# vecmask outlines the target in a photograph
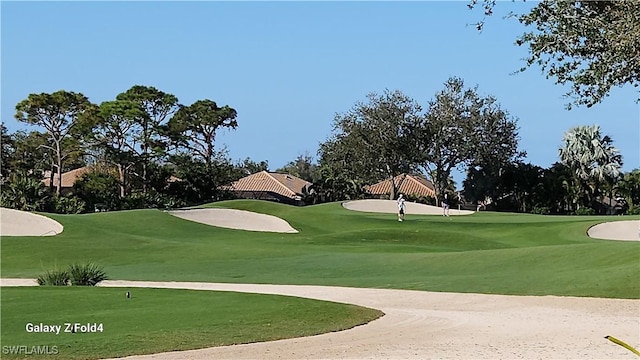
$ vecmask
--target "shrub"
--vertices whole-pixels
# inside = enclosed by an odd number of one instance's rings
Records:
[[[170,208],[177,208],[186,205],[185,202],[173,196],[162,194],[152,190],[145,193],[141,192],[135,192],[122,199],[122,208],[126,210],[132,209],[155,208],[165,209]]]
[[[640,215],[640,206],[635,205],[629,209],[627,213],[629,215]]]
[[[546,215],[550,214],[550,208],[546,206],[534,206],[534,207],[531,212],[531,213],[535,214]]]
[[[46,271],[43,275],[38,276],[37,281],[39,285],[44,286],[66,286],[70,284],[70,277],[69,273],[65,270],[54,270],[50,271]]]
[[[575,211],[576,215],[595,215],[595,210],[591,208],[580,208]]]
[[[94,286],[98,283],[102,281],[107,279],[106,274],[101,266],[93,263],[88,263],[84,264],[73,264],[69,266],[68,272],[70,276],[71,285],[88,286]]]
[[[120,184],[117,176],[113,174],[99,171],[95,171],[85,174],[73,184],[75,194],[86,203],[86,210],[93,211],[97,208],[102,208],[106,210],[120,210]]]
[[[77,197],[75,196],[55,196],[52,202],[54,209],[56,213],[69,214],[77,214],[82,213],[85,209],[85,202]]]
[[[100,282],[107,279],[107,276],[102,267],[90,262],[89,263],[81,264],[76,263],[71,265],[65,270],[59,270],[47,271],[42,275],[40,275],[37,279],[38,284],[42,286],[66,286],[70,285],[79,286],[94,286]]]

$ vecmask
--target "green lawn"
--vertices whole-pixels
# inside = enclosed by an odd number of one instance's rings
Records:
[[[111,279],[330,285],[526,295],[562,295],[640,299],[640,242],[594,240],[585,235],[589,226],[600,222],[640,217],[601,217],[545,216],[481,212],[470,216],[453,217],[408,215],[405,222],[398,222],[395,214],[377,214],[348,211],[336,203],[301,208],[260,201],[230,201],[208,205],[254,211],[284,218],[300,232],[296,234],[263,233],[218,228],[183,220],[156,209],[80,215],[49,215],[63,224],[66,230],[56,237],[5,237],[1,239],[1,277],[35,278],[46,270],[64,267],[75,262],[91,261],[102,265]],[[67,359],[126,355],[259,341],[307,335],[347,328],[370,321],[381,314],[370,309],[284,297],[182,290],[134,289],[132,300],[124,299],[124,289],[63,287],[59,288],[2,288],[2,345],[57,346],[57,354],[50,357]],[[27,333],[24,326],[28,323],[94,322],[103,324],[104,333],[51,335]],[[3,358],[9,356],[3,346]]]
[[[293,297],[225,292],[131,288],[131,299],[125,297],[126,288],[74,287],[36,287],[32,288],[3,288],[1,293],[2,309],[2,359],[24,358],[26,353],[37,359],[91,359],[152,353],[272,340],[317,334],[346,329],[368,322],[382,315],[379,311],[355,306]],[[30,324],[41,324],[61,326],[58,333],[34,333]],[[89,326],[70,333],[76,323]],[[16,350],[20,345],[27,346],[19,355]],[[50,356],[37,354],[36,346]]]
[[[546,216],[482,212],[469,216],[446,217],[409,215],[404,223],[397,222],[395,214],[377,214],[349,211],[334,203],[300,208],[268,202],[237,200],[210,205],[261,212],[284,218],[300,232],[296,234],[261,233],[218,228],[183,220],[158,210],[146,210],[80,215],[50,215],[65,226],[65,231],[59,236],[36,238],[2,238],[2,277],[35,277],[44,270],[78,261],[93,261],[103,265],[110,278],[137,280],[173,280],[250,283],[309,284],[528,295],[562,295],[627,298],[640,298],[640,242],[595,240],[585,236],[588,227],[599,222],[626,219],[636,219],[640,217],[602,217]]]

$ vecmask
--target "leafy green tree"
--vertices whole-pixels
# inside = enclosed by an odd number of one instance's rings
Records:
[[[16,152],[14,138],[13,134],[9,134],[7,129],[2,122],[0,125],[0,184],[3,184],[8,178],[11,172],[12,168],[11,164]]]
[[[223,128],[230,129],[236,129],[238,125],[236,120],[237,114],[236,110],[226,105],[220,108],[214,101],[206,99],[204,100],[199,100],[189,106],[182,106],[168,122],[168,133],[174,143],[190,152],[195,157],[199,157],[210,171],[218,154],[215,148],[215,140],[218,130]]]
[[[482,168],[470,168],[464,183],[464,189],[465,197],[473,202],[482,201],[486,198],[491,198],[497,211],[505,211],[531,212],[536,205],[541,205],[537,203],[541,188],[543,169],[533,164],[518,161],[503,166],[498,175],[500,176],[496,176]]]
[[[170,156],[170,161],[175,167],[176,175],[182,181],[172,183],[170,187],[170,194],[182,199],[191,204],[200,204],[219,200],[229,196],[224,190],[221,190],[221,186],[228,185],[232,182],[238,179],[238,173],[236,168],[228,158],[224,152],[218,152],[215,158],[210,165],[206,164],[203,159],[193,157],[189,154],[180,153]]]
[[[238,161],[235,167],[238,173],[237,177],[238,179],[258,172],[265,171],[269,171],[268,161],[264,160],[259,162],[259,163],[254,161],[247,157],[243,161]]]
[[[589,107],[599,102],[608,95],[612,87],[630,84],[636,87],[640,84],[640,15],[640,1],[541,1],[530,13],[520,17],[520,22],[528,26],[533,25],[537,31],[527,32],[518,39],[517,45],[528,45],[530,52],[527,65],[538,64],[548,77],[555,78],[557,84],[571,84],[571,90],[567,93],[576,105],[585,105]]]
[[[45,171],[52,168],[53,161],[48,150],[42,147],[48,143],[48,138],[46,134],[40,133],[35,131],[28,133],[23,131],[19,131],[13,134],[7,134],[2,140],[2,177],[0,180],[0,186],[9,186],[11,181],[15,181],[22,177],[28,177],[39,183],[43,178]],[[50,184],[53,185],[53,172],[50,170]],[[49,194],[43,194],[48,197]]]
[[[115,100],[135,102],[143,111],[143,116],[135,116],[135,121],[138,125],[135,129],[134,137],[140,149],[141,172],[143,192],[146,192],[147,184],[147,168],[151,162],[165,155],[167,148],[167,143],[162,130],[171,116],[178,110],[179,106],[177,97],[159,90],[154,87],[138,85],[135,85],[126,91],[118,95]]]
[[[96,209],[101,210],[120,210],[121,198],[119,192],[120,185],[117,176],[110,172],[97,170],[85,174],[73,184],[74,194],[86,203],[86,210],[91,211]]]
[[[634,214],[640,214],[640,169],[635,169],[630,172],[625,173],[621,180],[616,184],[615,190],[626,199],[626,201],[629,206],[629,213]]]
[[[573,184],[573,177],[570,169],[562,163],[556,162],[551,167],[542,170],[539,188],[537,193],[534,207],[540,209],[546,209],[549,211],[538,211],[543,213],[560,214],[564,214],[573,209],[574,200],[577,193],[576,188]]]
[[[353,180],[370,182],[388,179],[391,184],[392,192],[391,196],[395,198],[397,191],[401,184],[393,181],[397,175],[410,173],[417,167],[416,138],[414,129],[421,124],[420,108],[416,102],[399,91],[386,91],[381,95],[370,93],[367,102],[359,102],[348,112],[336,115],[332,137],[320,146],[321,165],[332,168],[335,173],[343,169],[339,177]]]
[[[350,200],[361,199],[365,197],[366,193],[364,186],[364,182],[355,178],[345,177],[343,173],[334,173],[331,168],[320,168],[319,173],[319,179],[309,188],[303,189],[306,204],[311,204],[338,201],[341,200]]]
[[[41,180],[32,176],[24,172],[12,172],[9,178],[8,184],[0,187],[0,206],[25,211],[44,211],[51,198],[50,193]]]
[[[609,136],[602,136],[599,125],[592,126],[580,126],[572,128],[564,134],[562,146],[559,150],[560,161],[572,170],[574,183],[585,197],[578,199],[578,206],[593,207],[595,199],[600,193],[600,188],[604,182],[609,181],[613,182],[621,176],[622,158],[618,149],[612,145],[613,141]]]
[[[75,138],[82,138],[81,134],[90,130],[85,126],[88,118],[87,113],[94,107],[85,96],[80,93],[69,92],[62,90],[50,94],[46,93],[36,94],[31,94],[24,100],[17,104],[15,118],[19,121],[42,127],[46,130],[49,138],[49,143],[42,146],[51,151],[57,176],[56,194],[59,195],[61,187],[63,164],[67,157],[79,150],[76,142],[68,140]]]
[[[295,160],[290,162],[283,167],[275,171],[290,174],[310,182],[312,183],[316,182],[319,178],[318,170],[318,166],[314,163],[314,159],[308,152],[303,155],[299,155]]]
[[[535,64],[539,66],[546,77],[554,79],[557,84],[569,85],[570,89],[565,95],[573,100],[567,106],[574,105],[590,107],[602,101],[609,93],[612,88],[627,85],[640,86],[640,58],[638,54],[640,47],[640,3],[636,0],[577,1],[546,0],[540,2],[527,14],[521,14],[518,18],[521,23],[535,29],[525,33],[517,39],[516,44],[529,47],[529,55],[524,66],[519,71],[523,71]],[[482,7],[487,16],[492,14],[495,0],[483,0]],[[473,8],[478,4],[478,0],[472,0],[468,7]],[[482,29],[484,21],[477,23],[478,29]]]
[[[95,128],[92,134],[92,139],[96,146],[100,147],[103,151],[105,160],[115,165],[118,171],[120,194],[120,198],[124,198],[127,193],[127,189],[129,173],[131,169],[142,156],[142,152],[141,139],[139,135],[142,131],[139,119],[143,119],[147,115],[138,102],[126,100],[116,100],[114,101],[107,101],[100,104]]]
[[[507,112],[503,110],[493,97],[480,97],[477,93],[477,88],[466,89],[462,79],[453,77],[444,82],[445,88],[437,93],[434,99],[430,101],[422,124],[415,129],[419,140],[413,145],[421,152],[421,164],[431,179],[434,186],[437,200],[440,200],[448,184],[448,180],[454,168],[464,168],[470,165],[483,166],[487,169],[493,171],[503,165],[517,160],[523,154],[517,150],[518,138],[516,120],[511,118]]]

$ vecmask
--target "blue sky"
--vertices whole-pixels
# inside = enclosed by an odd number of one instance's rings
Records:
[[[471,25],[483,17],[480,10],[468,11],[466,1],[432,2],[338,2],[16,2],[1,1],[1,119],[11,132],[29,127],[13,119],[15,105],[31,93],[52,92],[62,89],[84,93],[94,104],[112,99],[135,84],[151,86],[176,95],[184,105],[206,98],[238,110],[238,129],[218,135],[218,146],[226,145],[232,159],[268,160],[271,171],[307,152],[315,155],[319,143],[325,141],[331,132],[334,114],[347,112],[356,102],[365,100],[367,93],[398,89],[425,106],[450,76],[462,77],[468,86],[477,86],[480,95],[493,95],[510,114],[518,119],[521,149],[527,152],[527,161],[546,168],[557,160],[557,152],[564,132],[573,126],[599,124],[604,134],[611,136],[623,155],[625,172],[640,167],[640,113],[637,89],[630,86],[615,89],[604,102],[591,108],[565,109],[564,88],[545,78],[537,67],[512,75],[522,64],[527,50],[514,44],[515,38],[526,29],[514,19],[502,19],[509,11],[523,12],[535,5],[530,2],[499,2],[494,16],[488,19],[481,34]],[[460,184],[463,176],[457,173],[456,180]]]

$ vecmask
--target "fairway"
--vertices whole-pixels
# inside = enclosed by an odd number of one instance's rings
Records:
[[[298,233],[257,232],[216,227],[178,218],[160,210],[142,210],[75,215],[49,215],[64,226],[65,232],[53,237],[2,237],[2,277],[34,278],[45,271],[79,261],[91,261],[102,265],[111,279],[156,281],[171,284],[176,281],[185,282],[344,286],[359,288],[403,289],[437,292],[516,295],[547,295],[603,298],[640,299],[640,243],[636,241],[614,241],[594,239],[587,236],[587,230],[595,224],[613,220],[609,217],[548,216],[483,212],[455,217],[408,214],[404,222],[398,222],[395,214],[367,213],[347,210],[338,203],[299,207],[259,201],[238,200],[215,203],[204,207],[244,210],[278,217],[290,224]],[[134,294],[153,292],[155,298],[171,301],[153,305],[160,311],[177,308],[175,301],[186,293],[194,293],[191,303],[176,318],[187,317],[186,326],[173,325],[150,347],[139,350],[139,342],[153,329],[145,328],[123,340],[124,329],[118,330],[113,339],[86,337],[88,353],[68,353],[79,358],[101,350],[101,356],[120,356],[110,341],[121,344],[129,354],[186,349],[296,337],[347,328],[370,321],[382,313],[355,307],[350,310],[362,312],[352,318],[337,311],[314,310],[305,304],[297,325],[273,335],[258,326],[239,326],[237,335],[229,331],[230,339],[212,331],[217,327],[227,329],[220,323],[201,323],[216,318],[239,319],[243,316],[259,324],[275,323],[269,319],[294,320],[289,311],[270,314],[254,310],[272,301],[273,309],[291,309],[287,299],[238,294],[229,303],[241,305],[237,314],[224,306],[199,306],[228,295],[154,289],[135,289]],[[62,288],[3,289],[2,340],[33,343],[20,328],[26,320],[15,315],[29,313],[53,316],[53,322],[69,317],[68,313],[48,307],[101,292],[117,294],[118,303],[125,303],[123,290]],[[132,321],[158,325],[164,317],[140,307],[129,319],[126,313],[99,302],[89,309],[77,309],[88,314],[104,308],[105,319],[113,318],[114,323]],[[424,306],[441,306],[456,303],[453,299],[431,305],[430,293],[425,292]],[[56,294],[59,300],[43,302],[37,292]],[[498,302],[480,299],[478,311]],[[624,316],[638,304],[625,302]],[[160,340],[171,332],[178,342]],[[539,320],[541,327],[548,322],[544,311]],[[379,310],[374,300],[366,305]],[[564,311],[575,305],[562,306],[557,311]],[[308,295],[315,298],[331,300],[325,296]],[[514,320],[526,315],[516,312]],[[549,354],[557,354],[561,350],[551,349]],[[429,307],[417,312],[431,311]]]
[[[346,210],[336,203],[305,207],[297,207],[266,202],[237,200],[212,204],[211,206],[251,211],[276,216],[285,220],[300,232],[293,234],[266,233],[219,228],[180,219],[158,210],[142,210],[80,215],[49,215],[65,226],[65,232],[54,237],[14,237],[2,239],[2,277],[34,278],[45,270],[77,261],[93,261],[103,265],[110,278],[136,280],[329,285],[523,295],[561,295],[640,299],[640,243],[591,239],[586,233],[589,227],[600,222],[611,221],[611,217],[544,216],[537,215],[481,212],[473,215],[455,217],[408,215],[405,222],[398,223],[394,214],[373,214]]]

